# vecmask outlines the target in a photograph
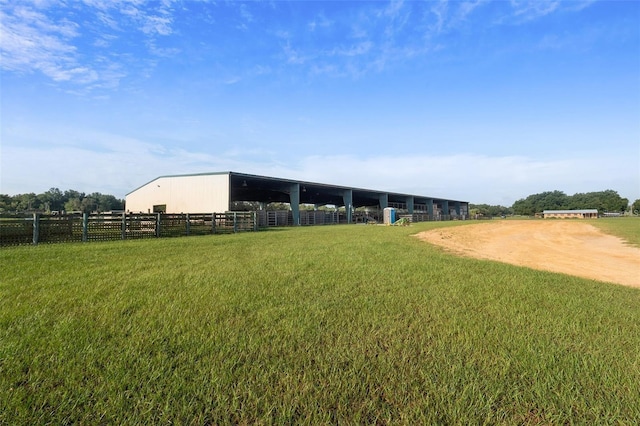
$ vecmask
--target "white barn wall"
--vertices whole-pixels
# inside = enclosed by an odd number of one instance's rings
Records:
[[[126,195],[126,209],[131,212],[152,212],[154,205],[166,204],[166,213],[203,213],[224,212],[229,209],[229,193],[230,187],[229,174],[208,174],[206,175],[176,176],[161,177],[145,185]]]

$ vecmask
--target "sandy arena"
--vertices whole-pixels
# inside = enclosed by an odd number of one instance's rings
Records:
[[[640,287],[640,249],[627,244],[621,239],[604,233],[594,226],[577,220],[522,221],[501,220],[464,226],[442,228],[424,232],[417,235],[422,240],[441,246],[454,253],[484,259],[489,259],[536,269],[562,273],[607,282],[636,287]]]

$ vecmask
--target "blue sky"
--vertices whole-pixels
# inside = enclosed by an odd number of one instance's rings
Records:
[[[103,0],[21,1],[0,0],[1,94],[0,193],[46,192],[50,187],[107,193],[120,197],[160,175],[233,171],[509,206],[516,200],[542,191],[560,190],[570,194],[613,189],[631,201],[640,198],[640,1],[539,1],[243,2]]]

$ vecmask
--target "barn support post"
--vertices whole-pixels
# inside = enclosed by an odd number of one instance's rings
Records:
[[[406,199],[406,206],[409,214],[413,215],[414,211],[414,197],[412,196],[407,196]]]
[[[442,220],[449,220],[449,204],[448,200],[443,200],[442,207]]]
[[[388,193],[384,193],[386,194],[380,194],[379,197],[379,201],[380,209],[383,210],[388,207]]]
[[[33,213],[33,232],[32,241],[33,245],[37,245],[39,240],[40,217],[40,213]]]
[[[88,213],[84,212],[86,213],[83,213],[82,222],[82,239],[83,243],[88,241]]]
[[[294,183],[290,185],[289,193],[290,199],[290,205],[292,213],[293,221],[293,225],[296,226],[300,225],[300,183]]]
[[[347,223],[351,224],[352,223],[352,219],[353,197],[353,191],[350,189],[346,189],[343,193],[343,201],[345,208],[347,220]]]
[[[458,201],[457,200],[454,204],[455,211],[457,216],[460,216],[461,212],[461,203]]]
[[[434,220],[434,200],[432,199],[428,199],[427,202],[427,207],[428,217],[430,221]]]

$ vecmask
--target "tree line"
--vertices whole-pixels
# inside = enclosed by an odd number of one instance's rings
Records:
[[[0,194],[0,213],[21,212],[42,212],[46,213],[57,212],[81,212],[86,213],[111,211],[124,209],[124,200],[116,198],[115,196],[96,192],[89,194],[73,190],[62,191],[57,188],[52,188],[45,192],[40,194],[31,193],[21,194],[12,196],[4,194]]]
[[[510,214],[532,216],[545,210],[564,210],[587,209],[596,209],[600,212],[612,212],[623,213],[627,211],[637,214],[640,209],[640,199],[635,201],[630,205],[628,199],[621,197],[615,190],[609,190],[568,195],[561,191],[555,190],[530,195],[526,198],[517,200],[511,207],[495,206],[484,204],[470,204],[470,215],[479,214],[487,216],[510,215]]]
[[[628,198],[623,198],[614,190],[584,193],[577,193],[570,196],[561,191],[556,190],[530,195],[523,199],[519,199],[510,207],[498,205],[474,204],[469,204],[469,212],[472,217],[476,215],[491,216],[514,215],[524,215],[531,216],[546,210],[596,209],[600,212],[621,212],[630,211],[636,214],[640,213],[640,199],[634,201],[630,206]],[[117,210],[123,210],[125,206],[124,200],[116,198],[115,196],[96,192],[89,194],[73,190],[62,191],[57,188],[52,188],[41,194],[32,193],[13,195],[0,194],[0,213],[21,212],[44,212],[48,213],[57,211],[76,212],[101,212]],[[259,210],[259,203],[238,202],[233,206],[238,210]],[[267,206],[268,209],[289,208],[284,206]]]
[[[581,193],[577,193],[571,196],[566,195],[564,192],[555,190],[532,195],[524,199],[517,200],[512,207],[515,215],[533,215],[536,213],[540,213],[544,210],[563,210],[586,209],[596,209],[600,212],[611,212],[624,213],[629,207],[629,199],[623,198],[614,190],[608,190],[597,192]]]

